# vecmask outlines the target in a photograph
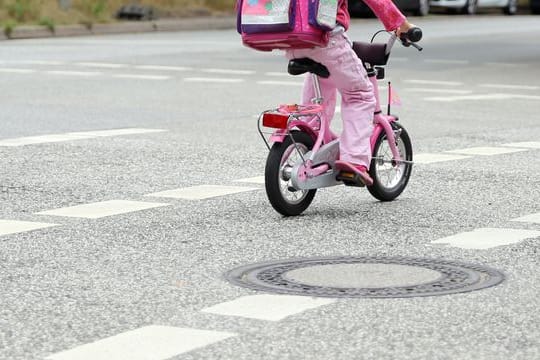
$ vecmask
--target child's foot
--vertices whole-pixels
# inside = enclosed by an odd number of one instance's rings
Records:
[[[357,184],[360,185],[372,186],[373,182],[372,178],[369,175],[366,167],[362,165],[353,164],[342,160],[337,160],[335,164],[337,169],[340,171],[337,179],[346,182],[357,182],[359,181],[363,184]]]

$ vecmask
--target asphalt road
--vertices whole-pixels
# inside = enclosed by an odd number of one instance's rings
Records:
[[[12,41],[0,43],[0,102],[2,109],[0,135],[0,358],[5,359],[431,359],[540,359],[539,323],[540,157],[540,18],[532,16],[507,17],[486,15],[473,17],[436,16],[412,21],[424,29],[423,52],[396,47],[386,73],[400,94],[403,106],[394,108],[412,138],[417,161],[407,190],[391,203],[378,203],[363,189],[337,187],[321,190],[303,216],[282,219],[269,205],[261,183],[267,151],[255,128],[259,111],[298,100],[302,80],[285,74],[286,62],[280,53],[258,53],[242,47],[235,30],[168,33]],[[496,287],[463,294],[405,299],[342,299],[295,306],[279,304],[223,280],[222,274],[231,268],[258,261],[334,255],[426,257],[488,265],[505,273],[506,281]],[[211,306],[244,298],[238,309],[254,306],[253,315],[244,317],[203,311]],[[380,26],[376,20],[353,20],[350,37],[366,41]],[[471,242],[459,240],[461,234],[476,231],[489,234]],[[165,197],[158,193],[174,189],[191,199]],[[95,210],[76,213],[72,206],[102,204]],[[286,316],[267,320],[281,306]]]

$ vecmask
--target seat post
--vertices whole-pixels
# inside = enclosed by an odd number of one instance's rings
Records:
[[[316,74],[312,73],[311,74],[313,81],[313,85],[315,93],[315,98],[311,100],[313,102],[312,103],[320,105],[323,101],[320,85],[319,78]]]

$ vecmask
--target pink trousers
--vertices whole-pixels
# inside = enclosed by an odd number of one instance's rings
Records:
[[[328,46],[323,48],[288,50],[286,54],[287,58],[309,58],[326,66],[330,73],[330,77],[326,79],[320,78],[321,91],[325,108],[324,116],[330,121],[334,116],[336,101],[336,89],[340,92],[342,101],[341,108],[341,115],[343,123],[343,130],[340,137],[340,159],[354,164],[363,165],[369,168],[371,158],[370,137],[373,125],[373,119],[376,102],[373,92],[373,87],[360,60],[354,52],[348,39],[344,33],[338,33],[330,38]],[[312,77],[309,73],[305,80],[302,97],[302,103],[307,104],[315,97]]]

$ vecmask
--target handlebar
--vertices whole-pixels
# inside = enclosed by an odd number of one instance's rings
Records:
[[[418,50],[418,51],[422,51],[424,49],[415,43],[421,40],[423,34],[421,29],[417,27],[414,27],[409,29],[407,33],[403,33],[400,35],[400,39],[403,46],[408,47],[408,46],[412,46]]]

